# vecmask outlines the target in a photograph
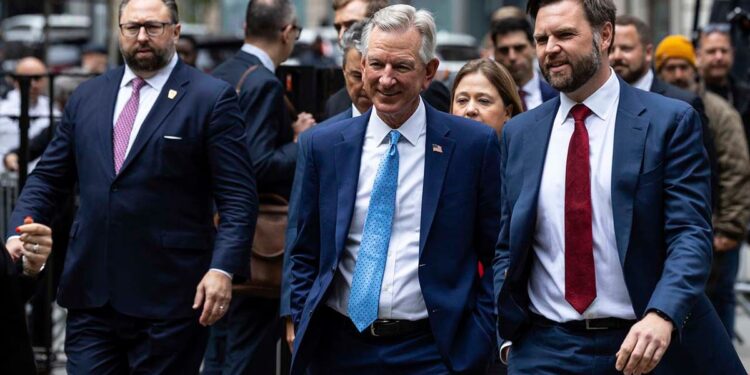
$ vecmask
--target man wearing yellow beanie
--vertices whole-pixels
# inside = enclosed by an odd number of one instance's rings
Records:
[[[750,217],[750,160],[740,115],[731,104],[718,95],[706,90],[699,79],[695,51],[689,39],[680,35],[672,35],[665,38],[657,47],[655,61],[657,74],[665,81],[700,95],[704,103],[717,154],[719,183],[718,209],[713,213],[714,241],[714,253],[711,272],[706,291],[730,336],[733,336],[734,314],[734,297],[733,288],[737,272],[739,247]]]

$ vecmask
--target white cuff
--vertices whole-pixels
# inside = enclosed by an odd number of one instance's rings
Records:
[[[233,279],[233,275],[230,273],[220,269],[216,268],[212,268],[208,271],[215,271],[225,275],[231,280]]]

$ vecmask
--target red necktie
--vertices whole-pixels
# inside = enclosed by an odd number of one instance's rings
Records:
[[[581,315],[596,298],[596,287],[593,251],[591,194],[589,152],[589,139],[584,120],[593,112],[583,104],[576,104],[570,112],[574,120],[575,128],[569,144],[566,169],[565,192],[565,298]]]
[[[525,100],[527,94],[523,89],[519,88],[518,91],[521,101],[522,108],[523,112],[527,111],[527,106]]]

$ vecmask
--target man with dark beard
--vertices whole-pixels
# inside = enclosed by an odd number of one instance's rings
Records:
[[[636,89],[619,80],[608,63],[613,43],[616,8],[612,0],[531,0],[527,9],[536,20],[534,34],[537,56],[546,79],[562,95],[507,122],[501,147],[502,217],[494,265],[500,337],[513,342],[508,357],[509,374],[607,374],[746,373],[703,289],[708,275],[711,254],[710,183],[709,164],[701,142],[700,118],[688,104]]]
[[[16,227],[29,215],[42,224],[48,223],[65,194],[76,184],[80,192],[80,207],[70,232],[70,242],[58,291],[58,303],[68,309],[66,338],[67,372],[71,374],[138,373],[198,374],[206,343],[207,327],[223,316],[231,298],[232,277],[245,277],[257,209],[254,179],[235,91],[231,86],[191,68],[179,60],[174,49],[181,30],[175,0],[122,0],[119,10],[119,45],[126,64],[81,84],[68,101],[58,131],[25,185],[9,224]],[[212,216],[215,206],[223,217],[215,229]]]

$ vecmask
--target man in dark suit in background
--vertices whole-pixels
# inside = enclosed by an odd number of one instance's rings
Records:
[[[534,48],[531,26],[527,18],[507,17],[493,23],[492,36],[495,60],[508,69],[515,82],[526,110],[533,109],[548,100],[557,97],[558,92],[542,79],[534,68],[535,59]]]
[[[291,250],[291,312],[297,333],[291,374],[314,373],[408,373],[421,374],[478,373],[487,367],[495,344],[491,273],[478,276],[477,263],[490,261],[499,226],[499,146],[497,137],[488,126],[440,112],[424,102],[419,94],[433,78],[439,65],[434,52],[435,24],[430,14],[407,5],[394,5],[378,11],[363,30],[363,81],[374,108],[359,117],[341,121],[312,132],[309,147],[304,148],[307,162],[303,176],[297,238]]]
[[[746,374],[720,320],[704,293],[712,252],[709,164],[701,141],[700,118],[688,104],[633,88],[617,78],[608,61],[613,42],[616,9],[612,0],[539,0],[529,2],[529,12],[536,20],[534,34],[541,70],[551,85],[562,92],[559,98],[513,118],[505,125],[502,149],[502,221],[494,266],[500,336],[513,341],[508,360],[510,374],[594,374],[681,374]]]
[[[274,74],[276,68],[289,57],[301,31],[297,23],[294,7],[289,0],[254,0],[248,3],[245,22],[245,43],[236,55],[213,70],[213,75],[239,88],[239,103],[245,123],[247,144],[256,173],[258,194],[275,194],[289,200],[297,155],[297,135],[314,124],[313,116],[302,112],[295,123],[291,122],[290,109],[285,101],[283,84]],[[282,331],[279,315],[279,299],[248,295],[236,295],[232,302],[226,319],[213,328],[206,358],[205,372],[236,374],[248,373],[269,374],[274,372],[276,343]]]
[[[707,151],[711,167],[711,186],[712,208],[717,208],[719,193],[718,163],[716,149],[703,102],[700,96],[665,82],[653,73],[652,67],[654,48],[651,29],[646,23],[635,17],[627,15],[621,15],[616,18],[614,45],[610,60],[611,65],[616,73],[627,83],[634,87],[645,91],[649,91],[688,103],[697,111],[701,119],[701,128],[703,143]]]
[[[339,121],[359,116],[369,110],[372,104],[367,93],[364,89],[364,84],[362,80],[361,51],[360,53],[361,34],[365,23],[361,21],[350,25],[344,33],[342,41],[342,47],[344,52],[343,71],[347,92],[353,103],[351,107],[332,117],[301,134],[298,141],[299,149],[289,208],[288,225],[285,237],[285,253],[283,270],[280,315],[286,318],[286,339],[291,349],[294,338],[294,329],[290,314],[290,287],[291,271],[289,261],[289,254],[297,234],[298,207],[300,203],[302,182],[307,162],[304,150],[309,147],[312,133]]]
[[[127,373],[198,373],[210,325],[226,313],[231,296],[232,277],[245,278],[258,204],[236,95],[230,86],[181,63],[174,50],[180,31],[176,2],[170,0],[122,0],[119,17],[120,49],[127,64],[83,83],[70,98],[56,134],[23,189],[9,223],[20,226],[26,216],[47,224],[66,192],[78,183],[81,204],[70,232],[70,242],[58,293],[58,303],[68,309],[66,338],[67,370],[72,374]],[[221,223],[214,229],[212,214],[215,206],[222,214]]]
[[[334,26],[337,30],[339,34],[339,44],[343,46],[342,41],[343,36],[346,29],[356,22],[365,20],[384,7],[388,6],[388,0],[334,0],[332,6],[334,13]],[[448,113],[450,106],[450,93],[447,87],[443,83],[433,80],[427,88],[421,94],[427,103],[439,110]],[[352,102],[351,98],[347,91],[346,86],[329,97],[325,105],[325,120],[344,111],[351,106]]]

